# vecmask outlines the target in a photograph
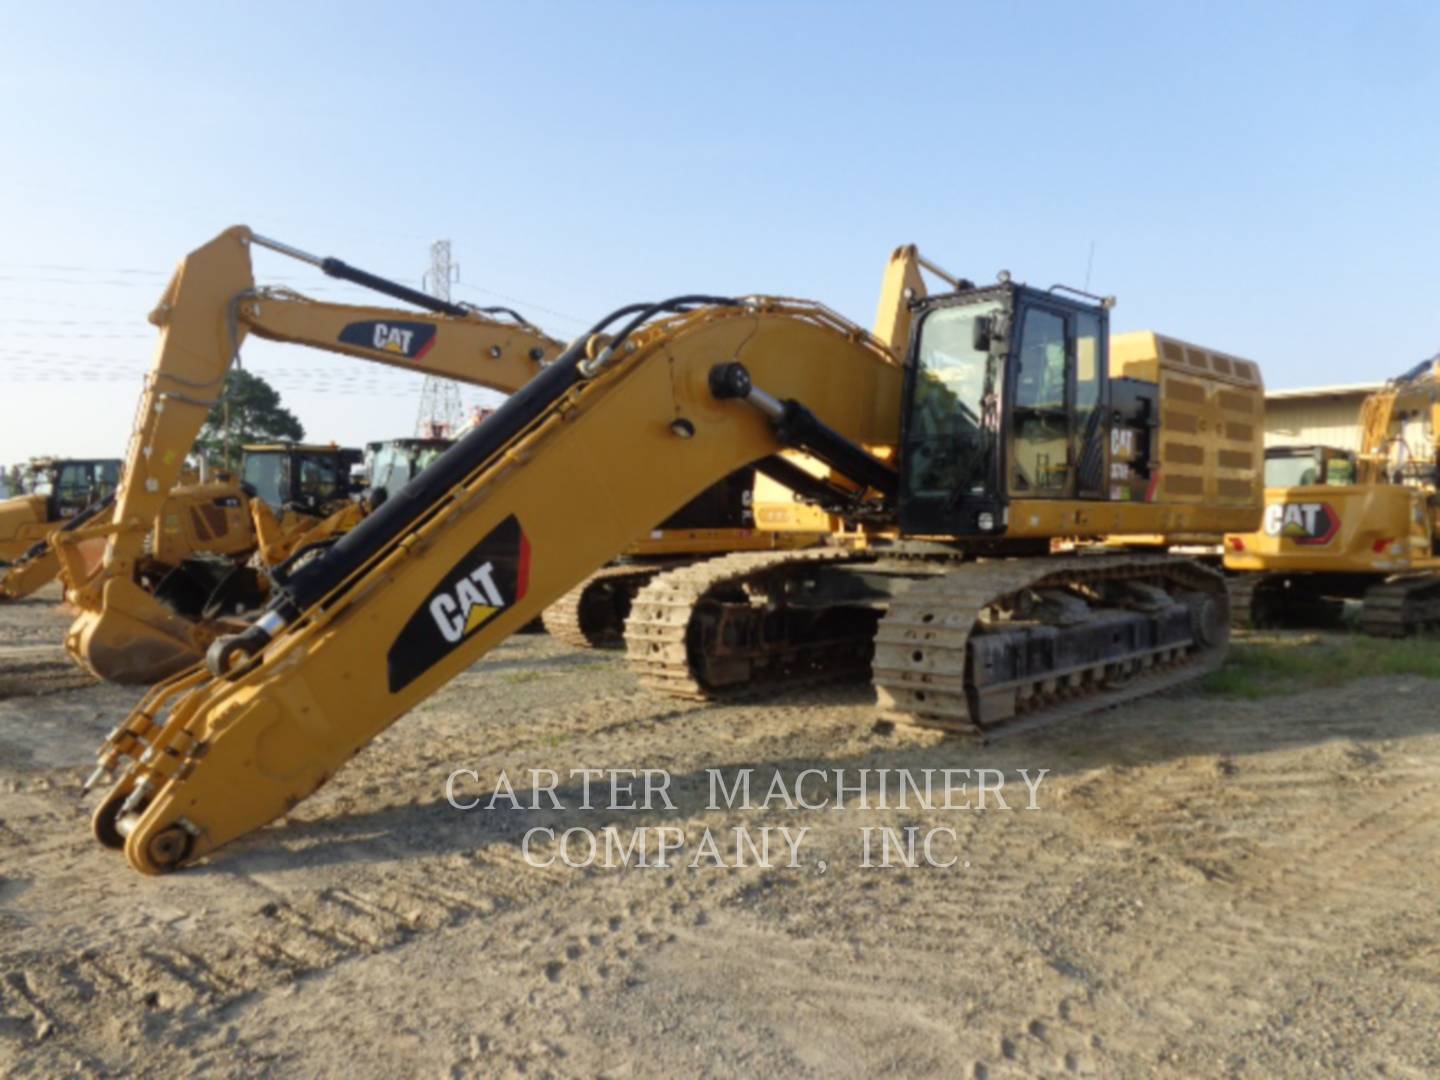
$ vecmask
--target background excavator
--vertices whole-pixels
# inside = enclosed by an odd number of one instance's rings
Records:
[[[853,673],[871,650],[879,705],[889,717],[981,734],[1033,725],[1171,687],[1218,665],[1228,642],[1228,600],[1221,574],[1174,556],[1048,554],[1052,539],[1249,530],[1259,519],[1262,387],[1253,363],[1146,334],[1155,355],[1130,359],[1110,346],[1107,309],[1059,289],[1043,291],[1008,281],[915,300],[903,363],[873,336],[816,303],[694,295],[625,307],[598,323],[482,424],[316,559],[283,575],[263,615],[243,633],[215,640],[204,665],[155,686],[107,740],[87,789],[108,775],[113,783],[93,816],[97,838],[147,874],[176,868],[281,815],[315,790],[381,731],[710,484],[792,447],[821,461],[856,540],[815,550],[731,555],[723,577],[705,562],[705,589],[670,588],[631,613],[654,631],[654,656],[686,667],[697,686],[735,687],[740,664],[750,685],[781,686]]]
[[[250,498],[251,480],[237,481],[227,476],[181,484],[168,495],[157,517],[144,563],[136,578],[179,614],[195,615],[208,606],[223,607],[261,589],[257,573],[246,565],[257,545],[266,562],[280,561],[300,542],[345,526],[359,516],[325,517],[353,492],[334,492],[321,502],[312,496],[325,477],[359,459],[359,451],[326,446],[281,445],[243,447],[242,470],[271,485],[294,481],[285,499],[270,506],[263,500]],[[102,494],[0,571],[0,602],[27,597],[60,575],[69,583],[87,580],[98,568],[105,546],[103,537],[91,536],[81,542],[69,536],[112,510],[115,483],[91,489]],[[69,568],[62,568],[62,551]]]
[[[46,540],[59,528],[83,525],[115,491],[119,482],[121,463],[118,459],[74,459],[40,458],[29,462],[20,472],[21,492],[0,502],[0,601],[17,599],[34,592],[55,576],[59,566]],[[93,547],[87,554],[94,556]]]
[[[1434,357],[1393,379],[1361,404],[1359,453],[1321,446],[1271,448],[1266,455],[1265,510],[1260,529],[1226,537],[1225,566],[1232,573],[1232,612],[1238,626],[1340,624],[1345,601],[1360,601],[1359,628],[1373,635],[1397,637],[1440,627],[1440,501],[1437,497],[1437,435],[1440,431],[1440,357]]]
[[[38,458],[30,461],[20,471],[20,492],[0,502],[0,562],[9,563],[21,557],[52,530],[113,493],[118,485],[121,465],[119,459],[78,459]]]
[[[59,530],[74,531],[108,508],[119,481],[121,466],[119,459],[71,459],[41,458],[29,462],[20,475],[23,493],[0,502],[0,602],[20,599],[33,593],[54,578],[60,566],[48,539]],[[88,562],[92,568],[99,559],[98,545],[91,544],[74,552],[77,564]]]
[[[72,657],[97,676],[117,682],[151,682],[196,661],[218,631],[236,626],[208,600],[194,609],[201,581],[186,591],[189,603],[177,610],[154,591],[185,558],[266,548],[274,557],[295,544],[280,522],[266,525],[265,499],[255,500],[260,524],[252,524],[239,486],[232,482],[210,490],[203,485],[174,490],[184,462],[247,334],[299,344],[419,372],[446,376],[505,391],[521,387],[563,348],[507,309],[479,310],[443,301],[332,259],[314,257],[236,226],[192,253],[181,263],[151,317],[161,334],[153,369],[148,376],[113,510],[77,529],[56,536],[56,550],[67,579],[66,599],[80,611],[65,640]],[[289,290],[256,288],[251,267],[252,242],[303,260],[329,274],[423,308],[422,312],[316,302]],[[80,564],[79,551],[98,538],[104,541],[104,556],[95,572]],[[168,520],[179,523],[173,550],[158,558]],[[209,538],[186,536],[186,527],[197,520],[211,522]],[[307,543],[314,524],[301,519]],[[490,317],[501,310],[514,322]]]

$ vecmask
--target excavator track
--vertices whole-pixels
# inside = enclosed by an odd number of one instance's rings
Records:
[[[827,606],[806,606],[804,594],[815,573],[824,567],[876,563],[877,554],[829,548],[778,552],[735,553],[659,574],[636,595],[625,627],[626,661],[644,687],[672,696],[700,700],[743,696],[861,676],[868,670],[873,630],[871,621],[810,617]]]
[[[1396,638],[1440,629],[1440,574],[1424,573],[1392,578],[1367,590],[1364,596],[1360,622],[1361,631],[1369,635]]]
[[[957,567],[938,581],[900,594],[891,604],[877,631],[874,672],[879,709],[892,721],[984,737],[1032,729],[1167,689],[1201,676],[1222,664],[1228,639],[1228,600],[1222,575],[1183,559],[1085,556],[1062,556],[1042,559],[969,563]],[[1060,615],[1046,618],[1046,604]]]
[[[635,596],[651,579],[668,568],[665,564],[632,565],[607,566],[593,574],[548,607],[542,617],[545,631],[558,640],[577,648],[619,649],[624,646],[625,621]]]
[[[1268,575],[1252,573],[1227,576],[1225,581],[1230,603],[1230,624],[1233,629],[1247,630],[1261,628],[1267,624],[1267,617],[1264,608]]]

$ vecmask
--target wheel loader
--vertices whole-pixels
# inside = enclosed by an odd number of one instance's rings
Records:
[[[628,306],[601,320],[484,422],[322,554],[278,580],[265,612],[244,632],[215,639],[204,663],[155,686],[106,741],[86,789],[112,778],[92,821],[97,838],[146,874],[176,869],[277,818],[318,788],[379,733],[704,489],[747,465],[769,465],[788,447],[826,464],[829,506],[851,521],[850,536],[822,549],[738,554],[700,565],[702,579],[655,580],[631,616],[632,641],[643,623],[659,681],[687,694],[788,686],[863,672],[868,655],[882,715],[988,737],[1174,687],[1219,665],[1228,641],[1228,600],[1221,574],[1177,556],[1048,554],[1055,539],[1249,530],[1260,516],[1261,377],[1254,363],[1152,334],[1108,336],[1108,309],[1084,295],[1006,280],[920,298],[904,310],[903,355],[818,303],[773,297],[690,294]]]
[[[1440,357],[1435,357],[1393,379],[1361,404],[1359,453],[1321,446],[1271,448],[1265,455],[1265,512],[1258,529],[1225,537],[1225,568],[1231,572],[1232,616],[1239,627],[1343,625],[1345,604],[1359,601],[1359,629],[1375,636],[1399,637],[1440,627],[1440,498],[1437,494],[1437,435],[1440,431]]]

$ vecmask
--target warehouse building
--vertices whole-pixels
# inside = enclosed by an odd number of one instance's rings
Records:
[[[1361,404],[1367,396],[1381,388],[1382,383],[1363,383],[1301,389],[1267,391],[1266,397],[1266,446],[1324,445],[1353,450],[1358,450],[1360,436],[1359,417]]]
[[[1268,391],[1266,395],[1266,446],[1323,445],[1352,450],[1359,450],[1361,405],[1367,396],[1381,389],[1384,384],[1377,382],[1301,389]],[[1427,456],[1430,440],[1425,417],[1413,409],[1404,419],[1404,436],[1411,456]]]

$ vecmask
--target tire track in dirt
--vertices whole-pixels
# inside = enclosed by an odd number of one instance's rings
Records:
[[[1129,835],[1142,847],[1176,863],[1202,868],[1212,900],[1203,904],[1161,896],[1114,945],[1108,970],[1134,984],[1145,983],[1145,1008],[1152,1019],[1178,1033],[1192,1030],[1200,1016],[1205,1026],[1227,1025],[1258,1033],[1294,1023],[1294,1011],[1334,1008],[1325,998],[1299,1004],[1298,991],[1318,971],[1345,970],[1375,941],[1385,941],[1414,909],[1413,897],[1425,890],[1422,867],[1440,839],[1440,767],[1407,763],[1390,770],[1373,748],[1340,740],[1326,743],[1322,729],[1316,747],[1303,750],[1299,769],[1294,758],[1269,753],[1247,756],[1240,765],[1222,756],[1211,773],[1174,766],[1152,771],[1142,783],[1131,773],[1123,792],[1099,784],[1090,800],[1109,836]],[[1236,804],[1245,808],[1243,833],[1231,819]],[[1376,770],[1372,777],[1356,777],[1356,760]],[[1205,851],[1199,859],[1186,855],[1198,837]],[[1107,799],[1125,807],[1123,815],[1104,812]],[[1341,1059],[1340,1068],[1361,1068],[1360,1059]],[[1333,728],[1346,732],[1354,722],[1348,717]]]
[[[0,700],[48,695],[96,685],[99,680],[80,668],[69,656],[63,647],[46,645],[0,646]]]

